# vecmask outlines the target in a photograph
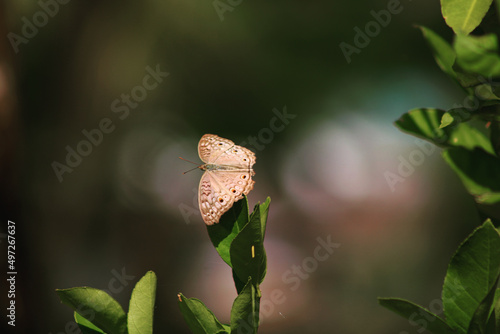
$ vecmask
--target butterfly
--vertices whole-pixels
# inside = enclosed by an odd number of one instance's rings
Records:
[[[208,225],[212,225],[219,222],[220,217],[231,208],[234,203],[241,199],[251,191],[255,182],[251,179],[255,174],[252,168],[256,161],[255,153],[244,147],[236,145],[231,140],[225,139],[213,134],[204,134],[200,140],[198,146],[198,152],[200,159],[205,163],[197,167],[204,171],[199,184],[198,196],[199,208],[204,222]]]

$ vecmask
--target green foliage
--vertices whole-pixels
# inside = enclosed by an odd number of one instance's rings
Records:
[[[493,0],[441,0],[442,14],[447,24],[453,29],[456,34],[469,34],[479,25],[486,14]]]
[[[263,218],[260,213],[261,209],[261,205],[256,205],[255,209],[250,218],[249,221],[236,237],[231,245],[230,252],[231,262],[234,264],[233,269],[234,275],[242,282],[246,282],[250,277],[254,286],[258,286],[263,280],[265,276],[267,259],[263,244],[265,226],[267,218],[267,209],[269,205],[269,199],[262,205],[262,209],[266,210],[266,214]],[[237,285],[237,291],[240,292],[241,290]]]
[[[226,325],[221,324],[210,310],[199,300],[195,298],[187,298],[180,293],[179,296],[179,307],[187,324],[191,331],[195,334],[218,333],[230,333],[230,328]]]
[[[78,325],[83,334],[88,334],[105,333],[91,322],[85,318],[80,315],[79,313],[75,312],[74,313],[74,317],[75,321]]]
[[[238,295],[233,304],[231,312],[231,325],[221,324],[212,312],[198,299],[185,297],[182,293],[178,294],[180,310],[188,326],[193,333],[218,334],[235,332],[257,333],[259,322],[259,313],[261,293],[259,287],[265,277],[267,260],[263,244],[270,202],[270,197],[264,203],[256,205],[254,210],[249,217],[247,197],[235,203],[231,209],[222,216],[219,223],[212,226],[207,226],[207,231],[214,246],[223,260],[233,269],[233,277]],[[136,284],[131,295],[128,314],[123,309],[115,300],[104,291],[88,287],[80,287],[56,290],[61,301],[73,309],[76,322],[83,334],[96,334],[100,333],[115,334],[153,334],[153,318],[156,290],[156,276],[151,270]]]
[[[223,260],[232,268],[230,256],[230,248],[233,241],[248,221],[248,203],[246,197],[244,199],[234,203],[233,207],[221,217],[219,223],[207,227],[207,231],[214,246]]]
[[[441,0],[442,12],[446,22],[457,34],[452,45],[426,27],[419,27],[430,46],[438,66],[454,81],[459,84],[466,94],[462,104],[458,103],[448,110],[425,108],[410,110],[394,123],[403,131],[431,142],[443,148],[443,158],[460,179],[467,190],[484,211],[480,216],[489,218],[462,243],[452,258],[447,271],[442,292],[444,318],[408,301],[397,298],[379,298],[379,304],[408,319],[412,323],[433,333],[484,334],[500,334],[500,289],[498,285],[500,277],[500,235],[491,221],[498,223],[486,208],[494,208],[500,204],[500,132],[499,85],[494,81],[500,79],[500,59],[497,34],[487,34],[482,36],[469,34],[478,27],[491,5],[492,0]]]
[[[156,277],[153,272],[149,272],[137,283],[133,290],[129,305],[129,310],[127,320],[128,334],[149,334],[153,333],[153,319],[156,291]]]
[[[443,152],[443,156],[446,161],[458,175],[467,189],[474,197],[477,203],[494,204],[500,202],[500,160],[494,156],[480,149],[468,150],[461,148],[447,149]]]
[[[55,290],[63,303],[71,307],[75,312],[75,319],[81,331],[85,334],[97,333],[120,334],[151,334],[153,326],[153,314],[156,290],[156,275],[150,270],[136,285],[132,294],[130,301],[129,311],[126,315],[120,304],[105,292],[101,290],[89,287],[78,287],[67,289],[61,289]]]
[[[442,11],[447,23],[457,32],[453,44],[450,44],[430,29],[425,27],[419,27],[430,46],[437,64],[447,75],[461,86],[466,94],[462,103],[458,103],[448,110],[428,108],[413,109],[403,115],[394,124],[403,131],[431,142],[446,149],[443,155],[444,159],[458,175],[469,192],[479,204],[495,205],[500,203],[500,160],[498,156],[500,149],[500,112],[499,105],[500,85],[494,81],[500,78],[500,58],[497,34],[487,34],[482,36],[468,35],[480,24],[492,1],[442,0]]]
[[[453,257],[449,265],[444,282],[442,296],[444,311],[448,324],[460,333],[466,333],[468,328],[471,324],[474,314],[480,307],[481,302],[485,299],[491,290],[496,288],[500,271],[500,236],[489,220],[480,227],[475,230],[461,245]],[[485,309],[488,316],[492,305],[492,299]]]
[[[442,319],[437,315],[426,309],[409,301],[398,298],[378,298],[379,304],[396,313],[399,315],[408,319],[416,325],[433,333],[449,334],[454,333],[453,329]]]
[[[265,277],[267,260],[263,244],[270,202],[270,197],[264,203],[256,205],[254,210],[249,217],[248,202],[246,196],[244,199],[234,204],[232,208],[222,216],[219,223],[207,227],[208,234],[214,246],[221,257],[233,270],[233,278],[238,295],[232,305],[230,325],[221,324],[210,310],[200,301],[194,298],[185,298],[180,292],[179,297],[179,307],[192,333],[203,333],[207,334],[218,333],[257,333],[259,322],[259,310],[261,293],[259,287]]]
[[[497,310],[491,311],[499,301],[499,295],[494,296],[496,291],[500,274],[500,235],[490,221],[486,221],[483,225],[475,230],[461,245],[453,257],[448,268],[443,286],[442,299],[446,320],[426,309],[403,299],[395,298],[379,298],[379,303],[383,306],[408,319],[420,327],[437,334],[462,333],[485,333],[486,327],[491,323],[498,322],[500,315]]]
[[[428,108],[422,108],[420,109],[414,109],[406,113],[399,119],[395,123],[396,127],[403,131],[431,142],[438,146],[445,148],[460,147],[472,150],[475,148],[480,148],[491,154],[495,154],[490,141],[485,133],[467,123],[458,121],[459,117],[458,113],[455,108],[447,112],[438,109]],[[456,122],[454,126],[449,127],[447,123],[451,117]],[[456,117],[451,116],[450,111]],[[462,112],[461,116],[465,116]]]
[[[117,334],[126,333],[126,321],[127,317],[120,304],[105,292],[101,290],[89,287],[75,287],[75,288],[56,290],[62,302],[70,307],[82,316],[91,322],[106,333]]]
[[[252,332],[257,333],[259,322],[259,308],[260,294],[257,287],[252,282],[252,278],[250,277],[247,283],[240,292],[233,304],[231,312],[231,331],[236,333],[245,332]]]
[[[420,109],[414,109],[402,115],[395,123],[396,126],[403,131],[431,142],[440,146],[446,143],[449,139],[444,130],[440,128],[440,121],[444,114],[444,111],[438,109],[428,108],[422,108]]]
[[[440,36],[434,32],[430,29],[419,25],[424,37],[430,46],[434,56],[436,62],[443,72],[444,72],[453,78],[456,78],[456,74],[453,68],[456,59],[456,55],[454,50],[450,44]]]
[[[498,45],[497,36],[493,34],[483,35],[485,36],[459,35],[455,36],[454,49],[456,53],[457,65],[461,67],[466,73],[478,74],[487,77],[491,76],[496,77],[500,75],[500,57],[498,54]]]

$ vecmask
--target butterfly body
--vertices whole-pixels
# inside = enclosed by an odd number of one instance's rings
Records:
[[[237,171],[246,170],[241,168],[237,166],[227,165],[208,164],[204,164],[199,167],[199,168],[204,171],[215,171],[219,170],[228,171]]]
[[[202,217],[204,221],[208,226],[218,222],[221,216],[232,207],[235,202],[241,199],[253,189],[254,182],[251,177],[255,174],[252,167],[256,160],[255,154],[251,151],[243,147],[236,145],[231,141],[212,134],[206,134],[200,140],[198,147],[198,151],[200,158],[205,164],[198,167],[202,170],[205,171],[200,181],[198,196],[199,206]]]

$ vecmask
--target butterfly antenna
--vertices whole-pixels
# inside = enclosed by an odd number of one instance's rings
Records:
[[[183,175],[191,171],[199,168],[199,166],[195,167],[187,171],[183,172]]]
[[[186,161],[193,164],[200,165],[198,163],[190,161],[190,160],[185,159],[181,157],[178,158],[185,161]]]
[[[198,164],[198,163],[190,161],[190,160],[185,159],[181,157],[179,157],[179,159],[189,162],[193,164],[196,164],[197,166],[187,171],[183,172],[183,175],[187,173],[200,167],[201,165]]]

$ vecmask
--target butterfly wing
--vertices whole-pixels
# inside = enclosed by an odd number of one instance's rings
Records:
[[[222,170],[225,167],[229,167],[230,169],[245,170],[251,170],[256,161],[256,157],[254,153],[245,147],[234,145],[232,147],[226,150],[219,155],[213,163],[221,167]],[[252,170],[252,175],[254,175],[253,172]]]
[[[229,210],[234,203],[234,199],[221,183],[217,179],[211,171],[207,170],[202,176],[199,186],[198,196],[199,208],[203,219],[206,224],[211,225],[218,222],[220,218],[225,212]]]
[[[247,195],[253,188],[254,181],[252,180],[250,171],[221,171],[215,172],[207,170],[203,175],[200,181],[199,190],[199,206],[202,217],[207,225],[218,223],[221,216],[230,209],[235,202],[243,198],[243,195]]]
[[[199,156],[202,161],[206,163],[212,164],[222,153],[228,150],[235,145],[231,140],[225,139],[213,134],[206,134],[199,140],[198,150]]]
[[[228,171],[220,170],[210,172],[212,177],[216,180],[219,185],[222,186],[224,192],[228,193],[232,198],[233,196],[235,202],[243,198],[243,195],[247,195],[253,188],[254,182],[252,178],[253,171],[239,170],[232,170]]]
[[[251,177],[255,174],[252,167],[256,160],[255,154],[251,151],[243,147],[236,145],[231,141],[214,135],[206,134],[201,139],[198,146],[198,150],[201,160],[207,163],[201,169],[206,170],[200,181],[198,197],[200,210],[203,219],[208,226],[218,222],[221,216],[230,209],[235,202],[241,199],[253,189],[254,182]]]

